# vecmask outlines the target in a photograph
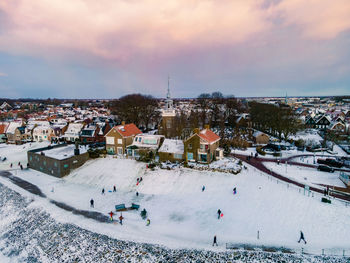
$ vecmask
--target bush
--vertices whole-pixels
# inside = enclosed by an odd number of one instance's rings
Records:
[[[280,157],[281,155],[281,153],[279,152],[274,152],[273,155],[275,157]]]
[[[266,152],[262,149],[261,145],[260,147],[257,147],[256,150],[260,155],[265,156],[266,154]]]

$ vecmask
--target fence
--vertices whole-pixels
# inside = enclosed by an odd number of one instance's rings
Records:
[[[320,198],[324,197],[324,194],[310,190],[310,186],[306,184],[304,184],[304,189],[299,186],[286,182],[275,177],[267,173],[265,173],[252,166],[251,165],[251,169],[254,169],[255,172],[259,172],[260,176],[262,176],[266,177],[269,181],[274,182],[275,182],[283,187],[285,187],[289,190],[293,190],[305,196],[313,198]],[[340,199],[336,198],[333,196],[327,196],[333,201],[331,202],[336,202],[342,204],[347,207],[350,207],[350,202]],[[323,191],[324,187],[318,187],[314,185],[311,187],[316,188],[317,188]],[[336,192],[336,190],[330,188],[330,192]],[[271,169],[266,168],[270,171],[271,173]],[[302,184],[304,183],[299,183]]]
[[[315,248],[289,248],[281,246],[281,247],[256,244],[229,243],[226,243],[226,250],[244,250],[256,252],[264,252],[277,253],[296,254],[303,255],[303,254],[319,256],[327,256],[346,257],[350,257],[350,249],[338,248],[319,248],[321,249]]]

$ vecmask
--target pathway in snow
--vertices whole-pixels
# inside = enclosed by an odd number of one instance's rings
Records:
[[[303,184],[289,178],[276,173],[276,172],[272,171],[266,167],[263,163],[264,162],[269,161],[274,162],[278,162],[274,159],[258,158],[253,157],[249,160],[247,160],[247,156],[246,155],[234,154],[235,157],[240,159],[248,163],[259,170],[276,178],[280,180],[297,186],[303,188],[305,187],[305,184]],[[339,199],[347,201],[350,201],[350,196],[348,195],[344,195],[336,193],[332,193],[332,196]],[[309,190],[323,194],[323,189],[319,189],[311,186],[310,185]],[[301,164],[297,163],[295,164],[299,165]]]
[[[104,222],[109,222],[109,217],[98,212],[92,211],[80,210],[66,204],[62,202],[58,202],[54,200],[50,200],[50,202],[63,209],[77,215],[81,215],[87,218],[97,220],[95,221],[106,223]],[[13,175],[10,172],[6,171],[0,171],[0,176],[7,178],[12,182],[18,186],[32,193],[41,197],[46,198],[46,195],[42,193],[42,192],[39,187]]]

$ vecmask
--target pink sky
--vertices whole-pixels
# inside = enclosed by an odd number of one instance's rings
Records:
[[[213,65],[206,68],[205,76],[222,77],[215,71],[222,71],[222,67],[235,69],[237,62],[244,67],[255,66],[268,59],[275,41],[281,41],[281,45],[294,45],[289,48],[297,52],[296,56],[309,56],[311,46],[336,40],[342,34],[350,31],[350,0],[287,0],[281,1],[255,0],[203,0],[199,1],[193,0],[162,1],[150,0],[98,0],[1,0],[0,5],[0,52],[16,56],[29,56],[64,64],[67,60],[85,66],[96,64],[113,67],[130,75],[139,74],[151,82],[158,78],[155,74],[163,74],[162,68],[172,69],[172,63],[176,62],[178,68],[186,57],[191,57],[192,66],[188,69],[202,67],[202,59]],[[256,57],[250,52],[244,56],[235,54],[232,60],[223,61],[225,55],[248,45],[252,49],[267,49]],[[324,54],[327,60],[337,60],[336,54],[331,52]],[[293,63],[293,57],[286,51],[285,55],[289,57],[288,62],[281,58],[281,63]],[[194,69],[192,76],[200,78],[204,76]],[[0,68],[0,72],[7,73],[5,68]],[[205,55],[212,56],[212,59],[206,60]],[[342,67],[347,74],[349,69]],[[148,71],[142,68],[148,66]],[[321,56],[318,52],[315,56]]]

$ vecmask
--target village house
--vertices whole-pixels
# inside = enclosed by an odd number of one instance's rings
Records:
[[[181,162],[185,159],[184,154],[184,144],[182,140],[170,139],[165,139],[161,147],[160,147],[158,151],[159,159],[160,162],[164,162],[168,161],[173,162]]]
[[[220,137],[209,129],[209,125],[206,125],[202,131],[199,131],[199,129],[195,129],[193,135],[192,135],[184,141],[184,150],[186,162],[197,161],[201,163],[209,163],[218,157],[222,157],[222,149],[218,149],[219,145]]]
[[[153,151],[154,157],[156,152],[164,140],[164,136],[163,135],[143,134],[138,134],[134,139],[131,145],[127,146],[127,155],[130,156],[135,157],[139,157],[141,153],[147,154],[148,153]]]
[[[88,124],[81,130],[80,139],[83,144],[88,143],[98,142],[99,135],[100,129],[98,125]]]
[[[9,125],[10,124],[6,122],[2,122],[1,124],[0,122],[0,143],[5,143],[7,140],[6,134],[7,128]]]
[[[56,177],[62,177],[69,174],[71,170],[75,169],[81,166],[89,159],[89,155],[85,146],[73,145],[59,144],[61,145],[51,146],[27,151],[27,154],[29,166],[33,169]]]
[[[122,122],[122,124],[114,127],[105,135],[106,141],[106,149],[109,154],[116,154],[121,155],[126,154],[126,147],[132,144],[135,136],[142,133],[136,126],[135,124],[125,124],[125,122]]]
[[[33,132],[32,137],[34,141],[42,142],[43,141],[49,141],[50,139],[51,134],[53,133],[53,129],[49,126],[36,126],[33,130]]]
[[[17,128],[22,126],[22,122],[21,120],[19,121],[11,121],[8,126],[6,131],[7,143],[11,144],[15,144],[21,142],[21,138],[20,130],[17,130]],[[19,141],[18,139],[19,137]],[[24,131],[23,132],[24,134]]]
[[[75,141],[80,139],[80,135],[82,128],[83,130],[84,124],[82,123],[69,123],[66,131],[63,136],[66,142],[75,142]]]

